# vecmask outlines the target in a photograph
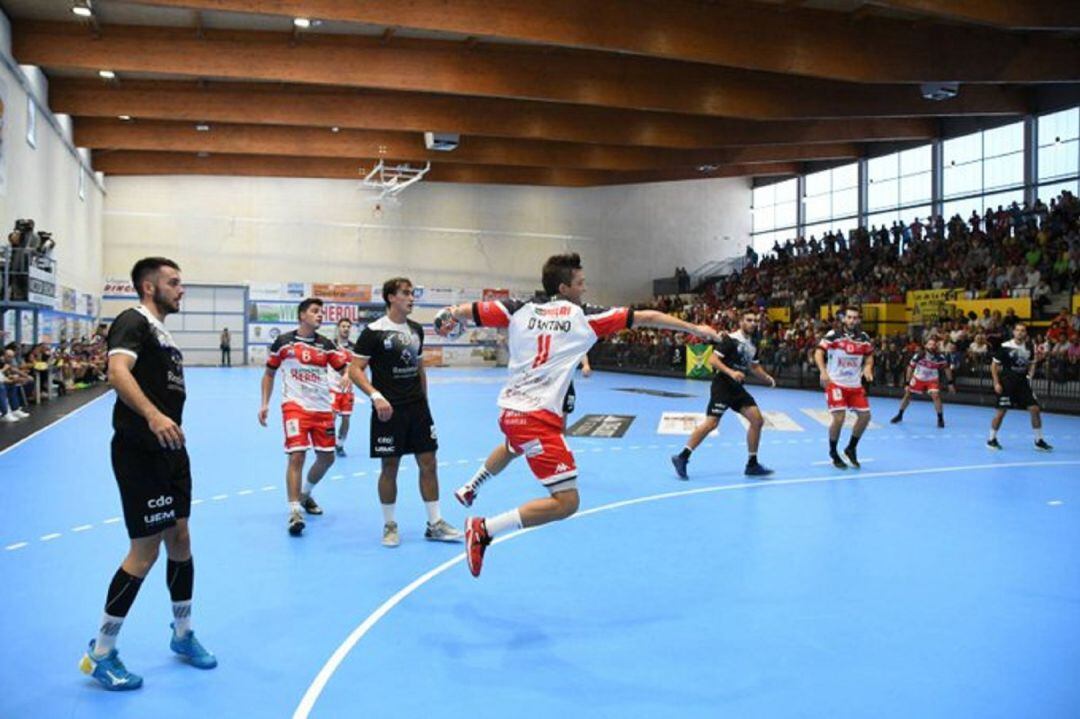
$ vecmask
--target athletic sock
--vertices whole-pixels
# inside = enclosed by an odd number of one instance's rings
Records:
[[[313,490],[316,485],[312,483],[307,479],[304,479],[302,487],[302,497],[310,497]]]
[[[514,530],[522,528],[522,521],[518,509],[514,509],[486,519],[484,521],[488,535],[493,537],[500,533],[510,530]]]
[[[485,465],[482,465],[468,482],[464,486],[469,490],[476,491],[481,485],[494,476],[491,472],[488,471]]]
[[[382,511],[384,519],[384,524],[396,521],[395,520],[395,504],[391,503],[392,504],[381,504]]]
[[[301,512],[301,506],[299,501],[289,501],[288,504],[290,512]]]
[[[115,647],[116,639],[124,620],[130,609],[141,587],[143,579],[129,574],[120,567],[116,572],[109,586],[105,606],[97,640],[95,644],[95,655],[104,656]]]
[[[693,450],[685,445],[679,455],[680,459],[687,460],[690,458]]]
[[[900,418],[902,418],[905,410],[899,410],[896,416]]]
[[[1035,441],[1039,441],[1044,439],[1042,429],[1040,428],[1033,428],[1033,430]]]
[[[837,455],[837,450],[838,440],[829,439],[830,453],[832,455]]]
[[[852,435],[847,446],[847,449],[852,449],[852,450],[856,449],[860,439],[861,439],[861,435],[859,436]]]
[[[943,412],[938,412],[937,415],[938,420],[942,422],[944,421],[944,419]]]
[[[424,503],[427,514],[428,520],[427,519],[429,525],[435,525],[441,518],[439,503],[438,501],[425,501]]]
[[[747,466],[752,466],[758,464],[757,455],[756,453],[751,453],[748,455]]]
[[[989,436],[988,440],[996,440],[997,436],[997,430],[993,428],[991,428],[989,434]]]
[[[172,609],[174,620],[174,630],[177,637],[184,637],[190,629],[194,577],[193,558],[183,561],[167,560],[166,574],[167,584],[172,602]]]

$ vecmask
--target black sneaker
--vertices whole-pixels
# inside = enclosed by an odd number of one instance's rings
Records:
[[[687,471],[688,459],[683,458],[681,455],[673,455],[671,458],[672,463],[679,479],[684,480],[688,480],[688,475]]]
[[[291,536],[299,536],[302,534],[305,527],[305,523],[299,511],[291,511],[288,522],[288,531]]]
[[[1044,439],[1039,439],[1034,442],[1034,446],[1037,451],[1049,452],[1053,451],[1053,447],[1046,442]]]
[[[323,515],[323,510],[310,495],[301,495],[300,505],[308,514],[315,515]]]
[[[995,437],[991,439],[987,440],[986,445],[987,448],[992,450],[999,451],[1003,449],[1002,445],[998,441]]]
[[[343,446],[339,445],[335,447],[335,453],[337,457],[347,457],[346,452]]]
[[[902,422],[903,417],[902,414],[897,414],[897,415],[890,419],[890,423],[894,424],[898,424]]]
[[[945,422],[943,418],[939,418],[937,421],[937,427],[940,428],[945,428]]]
[[[832,461],[834,468],[845,470],[848,469],[848,466],[840,456],[839,454],[835,453],[830,453],[830,457]]]
[[[851,467],[858,469],[862,467],[858,461],[855,448],[849,446],[843,450],[843,456]]]
[[[773,474],[773,470],[766,467],[756,462],[752,464],[747,463],[744,473],[747,476],[751,476],[764,477]]]

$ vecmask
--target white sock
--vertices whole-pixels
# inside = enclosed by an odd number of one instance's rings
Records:
[[[432,502],[424,501],[428,519],[428,524],[433,525],[437,523],[441,519],[441,515],[438,501],[430,501]]]
[[[486,466],[483,465],[464,486],[469,489],[475,491],[485,482],[495,475],[487,470]]]
[[[1033,428],[1034,436],[1036,441],[1043,440],[1043,434],[1041,428]]]
[[[174,633],[177,638],[182,638],[190,631],[191,619],[191,610],[192,600],[172,602],[172,608],[174,620]]]
[[[395,504],[381,504],[384,519],[384,523],[387,523],[395,521]]]
[[[115,646],[118,634],[124,621],[124,617],[117,617],[104,613],[102,618],[98,636],[95,643],[94,655],[100,658],[108,654]]]
[[[493,537],[500,533],[510,530],[514,530],[522,528],[522,522],[519,511],[516,508],[507,512],[487,518],[484,520],[488,535]]]
[[[997,430],[992,428],[991,428],[989,436],[989,439],[992,440],[996,439],[997,435]]]
[[[288,504],[290,512],[300,512],[301,510],[300,501],[289,501]]]
[[[310,497],[313,490],[316,485],[305,479],[302,486],[302,496],[306,497]]]

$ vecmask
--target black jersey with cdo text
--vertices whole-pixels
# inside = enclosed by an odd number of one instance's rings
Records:
[[[999,364],[1005,375],[1019,378],[1026,376],[1034,356],[1034,352],[1031,343],[1018,344],[1015,340],[1010,340],[1001,344],[1001,345],[994,355],[993,362]]]
[[[186,397],[182,355],[166,327],[141,305],[120,313],[110,327],[107,342],[109,356],[121,354],[135,358],[132,374],[140,389],[154,406],[179,425],[182,421],[183,408]],[[123,439],[139,442],[150,448],[160,448],[160,444],[150,429],[147,420],[121,400],[118,394],[114,407],[113,426],[116,434]]]
[[[425,399],[420,378],[421,364],[424,341],[423,326],[408,319],[403,325],[392,322],[387,315],[364,327],[354,346],[354,354],[359,358],[368,358],[373,386],[393,405],[405,404]]]
[[[714,350],[717,354],[719,359],[730,369],[747,374],[751,371],[753,366],[760,364],[756,357],[756,348],[751,339],[746,337],[740,330],[729,334],[718,342],[714,343]],[[720,372],[716,374],[716,379],[729,382],[735,382],[727,373]]]

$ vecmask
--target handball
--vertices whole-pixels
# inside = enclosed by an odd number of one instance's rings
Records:
[[[454,339],[462,335],[464,328],[464,324],[455,318],[449,308],[444,308],[434,317],[434,328],[437,334],[448,339]]]

